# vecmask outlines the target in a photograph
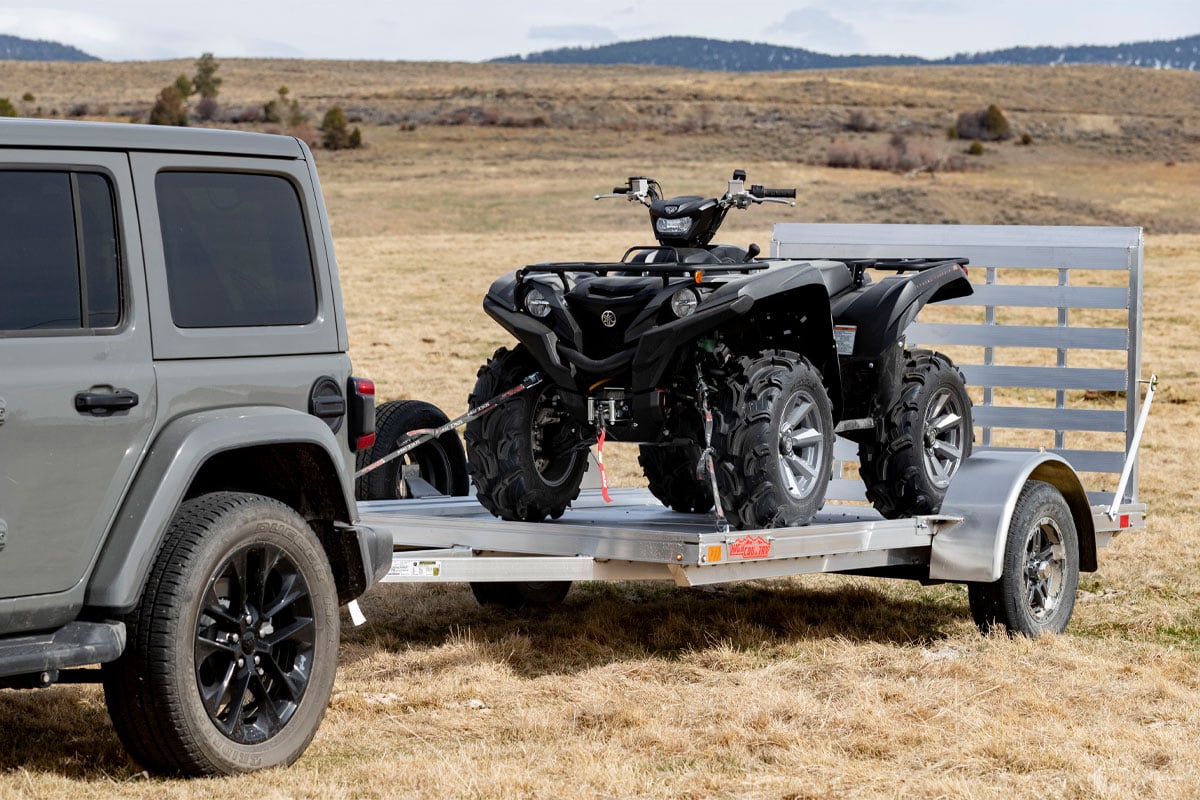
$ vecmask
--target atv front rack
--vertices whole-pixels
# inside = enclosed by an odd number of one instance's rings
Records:
[[[665,286],[672,277],[692,277],[697,273],[708,274],[746,274],[770,268],[770,261],[757,261],[734,264],[710,263],[702,262],[691,264],[681,262],[639,263],[622,261],[618,262],[567,262],[530,265],[516,271],[517,284],[523,283],[528,276],[538,274],[550,274],[559,276],[566,288],[565,273],[588,272],[603,277],[613,272],[630,274],[634,273],[644,277],[661,277]]]
[[[533,264],[517,270],[516,277],[519,284],[533,274],[556,274],[566,285],[564,274],[574,272],[587,272],[602,276],[612,272],[636,272],[645,277],[661,277],[665,286],[671,277],[692,277],[696,274],[743,274],[768,269],[773,262],[782,259],[769,259],[735,263],[683,262],[675,248],[661,247],[636,247],[628,249],[619,262],[561,262]],[[952,264],[965,267],[970,261],[965,257],[937,258],[833,258],[817,256],[785,259],[791,261],[834,261],[843,263],[851,270],[854,287],[863,286],[865,272],[869,269],[900,273],[925,271]],[[649,249],[675,251],[675,260],[657,263],[641,263],[625,261],[631,253]]]

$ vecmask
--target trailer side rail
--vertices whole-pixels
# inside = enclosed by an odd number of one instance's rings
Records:
[[[1133,441],[1140,400],[1143,240],[1141,227],[981,226],[783,223],[775,225],[770,255],[791,258],[968,257],[975,294],[929,307],[909,330],[910,344],[950,346],[975,354],[973,362],[954,354],[969,386],[979,387],[982,399],[973,409],[978,449],[1028,449],[1025,439],[1063,457],[1080,472],[1120,475]],[[831,484],[829,499],[865,500],[861,481],[838,478]],[[948,321],[921,321],[940,314],[938,306],[969,307],[973,312]],[[857,462],[856,446],[840,438],[834,452],[840,462]],[[1052,390],[1053,400],[1041,405],[1015,393],[1011,390]],[[1137,503],[1137,473],[1135,464],[1120,504]],[[1043,324],[1012,323],[1013,309],[1020,315],[1039,314],[1026,309],[1044,309]],[[1093,504],[1109,505],[1114,500],[1112,491],[1088,493]],[[1046,270],[1057,279],[1051,284],[1032,270]],[[1115,434],[1124,434],[1124,447],[1110,446]],[[1118,398],[1124,408],[1105,408],[1109,398]]]

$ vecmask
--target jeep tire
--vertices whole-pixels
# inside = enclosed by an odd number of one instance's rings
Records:
[[[218,491],[182,503],[155,560],[137,608],[126,617],[128,641],[122,657],[101,667],[106,700],[116,731],[133,757],[147,769],[163,774],[226,775],[293,763],[311,742],[329,703],[337,663],[339,630],[337,593],[327,558],[311,528],[294,510],[273,499],[251,494]]]

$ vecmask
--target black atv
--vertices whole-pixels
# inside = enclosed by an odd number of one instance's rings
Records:
[[[540,372],[541,382],[466,426],[469,469],[482,505],[502,518],[533,521],[560,516],[578,493],[591,445],[604,440],[640,443],[640,461],[653,495],[678,512],[706,512],[713,508],[742,530],[808,523],[823,504],[831,470],[835,432],[857,442],[868,496],[888,518],[936,512],[955,469],[971,451],[971,403],[959,372],[944,354],[904,348],[904,331],[925,304],[971,294],[963,259],[759,259],[760,248],[710,244],[729,210],[766,202],[788,203],[796,191],[747,186],[745,172],[737,170],[721,198],[686,196],[665,199],[656,180],[636,176],[604,197],[624,197],[647,206],[657,244],[630,248],[618,262],[539,263],[497,279],[484,300],[484,310],[521,342],[512,349],[500,348],[481,369],[469,402],[473,407]],[[869,271],[890,274],[873,282]]]

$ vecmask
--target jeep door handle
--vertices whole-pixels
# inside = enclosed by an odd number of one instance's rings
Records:
[[[131,409],[139,403],[139,396],[134,392],[127,389],[119,389],[110,393],[100,393],[88,391],[81,391],[75,395],[75,409],[81,413],[90,413],[98,416],[108,414],[112,412]]]

